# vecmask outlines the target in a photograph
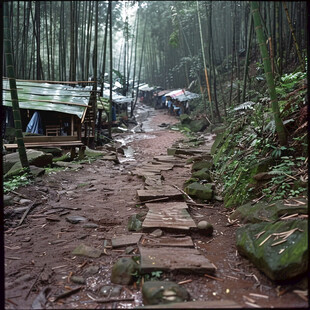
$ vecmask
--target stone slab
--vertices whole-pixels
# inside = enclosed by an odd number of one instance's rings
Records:
[[[178,199],[182,199],[183,197],[181,192],[172,187],[171,189],[163,188],[165,189],[151,190],[137,190],[137,194],[141,202],[153,199],[164,198],[164,197]]]
[[[180,247],[194,247],[194,244],[191,237],[190,236],[180,237],[174,237],[164,236],[159,238],[155,238],[145,237],[142,241],[143,246],[157,246]]]
[[[212,301],[193,301],[178,303],[173,303],[158,305],[152,305],[135,308],[138,309],[211,309],[232,308],[237,308],[241,309],[243,307],[235,302],[236,301],[230,300],[216,300]]]
[[[216,268],[214,264],[210,262],[207,258],[196,249],[192,248],[166,247],[147,247],[139,246],[139,249],[141,257],[140,267],[141,269],[141,273],[147,273],[160,270],[163,271],[176,271],[185,272],[206,273],[211,274],[215,272]]]
[[[140,241],[142,234],[138,233],[136,234],[126,235],[118,236],[114,238],[113,237],[111,241],[112,243],[112,247],[114,248],[136,244]]]
[[[187,230],[197,227],[194,221],[191,217],[187,210],[187,209],[174,208],[170,208],[164,209],[165,208],[157,209],[149,209],[149,210],[142,224],[142,228],[146,229],[147,228],[159,228]]]
[[[146,203],[145,205],[149,210],[153,210],[170,209],[188,209],[188,205],[184,202],[163,202],[161,203]]]
[[[173,163],[159,163],[155,164],[157,163],[152,164],[154,163],[150,163],[148,164],[143,166],[142,168],[148,170],[152,171],[152,169],[157,170],[164,171],[173,169],[174,165]]]

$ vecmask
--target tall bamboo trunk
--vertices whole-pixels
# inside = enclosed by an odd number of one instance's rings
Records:
[[[26,151],[23,138],[22,129],[21,117],[20,113],[18,97],[17,89],[15,75],[13,63],[12,46],[11,47],[10,33],[8,11],[8,2],[3,2],[4,27],[3,31],[4,39],[4,50],[6,63],[7,77],[9,78],[10,90],[11,94],[12,106],[14,121],[16,140],[18,147],[19,157],[23,168],[29,170],[29,165]]]
[[[109,138],[112,139],[112,84],[113,64],[113,60],[112,41],[112,2],[113,1],[109,0],[109,4],[108,8],[109,14],[109,37],[110,43],[109,41],[110,47],[110,88],[109,107],[109,120],[108,124]]]
[[[281,145],[287,145],[287,136],[285,128],[282,121],[280,117],[280,113],[279,108],[275,87],[274,80],[271,68],[271,64],[266,45],[266,39],[263,32],[261,20],[259,12],[259,6],[257,1],[250,2],[251,8],[256,34],[260,49],[261,56],[263,60],[265,74],[271,100],[272,110],[279,141]]]
[[[249,17],[248,26],[248,31],[247,46],[245,63],[243,81],[242,99],[242,103],[246,102],[245,101],[246,92],[246,88],[248,72],[249,58],[251,46],[252,31],[253,25],[253,21],[252,16]]]
[[[212,121],[214,121],[213,109],[212,104],[211,93],[209,80],[207,70],[206,59],[205,55],[203,38],[202,33],[201,21],[200,17],[199,8],[199,4],[198,0],[196,2],[197,8],[197,12],[199,27],[199,31],[201,44],[202,56],[203,56],[204,70],[207,88],[209,103],[210,107],[211,117]]]
[[[297,42],[294,29],[290,18],[287,6],[285,2],[282,2],[283,6],[284,7],[287,18],[287,19],[290,29],[294,43],[297,53],[299,61],[300,61],[300,65],[302,66],[302,70],[305,70],[305,66],[304,61],[301,54],[299,46]]]

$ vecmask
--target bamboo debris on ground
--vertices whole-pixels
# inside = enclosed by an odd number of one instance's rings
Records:
[[[280,238],[282,238],[282,240],[278,242],[271,244],[271,246],[273,246],[286,242],[289,236],[290,237],[294,232],[298,231],[303,232],[302,230],[298,228],[294,228],[294,229],[287,231],[279,233],[273,233],[266,237],[259,245],[260,246],[261,246],[268,240],[272,237],[274,237],[274,240],[276,240]],[[262,235],[262,232],[258,234],[255,236]],[[256,237],[257,240],[260,237]]]

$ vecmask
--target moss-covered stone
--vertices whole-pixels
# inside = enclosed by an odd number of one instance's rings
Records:
[[[199,199],[206,200],[212,200],[213,196],[212,184],[202,184],[195,182],[194,182],[185,187],[185,192],[189,195],[195,197]]]
[[[124,257],[120,259],[113,265],[112,269],[111,278],[111,282],[116,284],[127,285],[132,283],[134,279],[134,274],[138,269],[138,264],[130,257]]]
[[[29,165],[33,165],[39,167],[45,167],[51,164],[52,164],[52,160],[53,156],[52,154],[47,154],[43,152],[31,149],[27,149],[26,152],[29,164]],[[15,165],[14,169],[13,170],[19,170],[21,166],[21,165],[18,152],[13,152],[15,153],[8,154],[4,156],[3,161],[3,172],[4,174],[8,173],[11,168]],[[10,175],[14,175],[13,171],[12,172],[11,170]]]
[[[130,215],[128,222],[128,226],[127,226],[129,231],[138,231],[142,230],[142,223],[140,219],[139,220],[139,215],[135,214],[131,216]]]
[[[179,302],[183,302],[189,300],[190,296],[186,289],[176,283],[169,281],[149,281],[145,282],[142,288],[143,303],[146,305],[152,305],[165,304]]]
[[[204,168],[211,169],[213,165],[213,162],[210,160],[206,160],[202,161],[198,161],[193,163],[192,167],[192,171],[196,171],[200,170]]]
[[[187,114],[181,114],[180,117],[181,124],[190,124],[191,120],[190,116]]]
[[[202,169],[201,169],[192,173],[192,178],[202,180],[207,180],[208,182],[212,182],[210,174],[210,170],[208,168],[204,168]]]
[[[231,220],[238,219],[243,223],[257,223],[265,221],[275,221],[280,217],[285,214],[289,215],[297,213],[302,214],[307,214],[308,212],[307,200],[302,198],[297,199],[305,204],[301,205],[293,201],[288,205],[289,200],[284,201],[282,200],[276,201],[275,203],[259,202],[252,206],[250,202],[242,206],[237,208],[234,213],[230,217]]]
[[[285,221],[279,221],[275,223],[264,223],[248,224],[238,228],[236,234],[237,248],[240,254],[245,256],[254,263],[256,267],[266,274],[269,278],[275,281],[281,281],[291,279],[295,277],[300,276],[308,271],[308,222],[305,220],[289,220]],[[280,241],[284,241],[281,237],[277,239],[274,233],[284,233],[282,232],[294,231],[291,235],[287,237],[285,241],[276,245]],[[259,238],[256,237],[260,234]]]

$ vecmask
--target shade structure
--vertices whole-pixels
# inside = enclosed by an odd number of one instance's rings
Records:
[[[45,111],[51,111],[64,113],[78,116],[81,119],[88,106],[90,95],[90,90],[84,90],[65,85],[35,82],[21,81],[17,80],[16,82],[19,102],[19,107],[22,109]],[[4,78],[2,83],[3,89],[2,93],[3,97],[3,106],[12,107],[12,101],[10,91],[9,80]]]
[[[183,89],[179,89],[175,90],[165,94],[166,98],[168,96],[172,98],[172,99],[176,99],[181,102],[190,100],[195,99],[200,97],[200,95],[195,93],[190,92]]]

